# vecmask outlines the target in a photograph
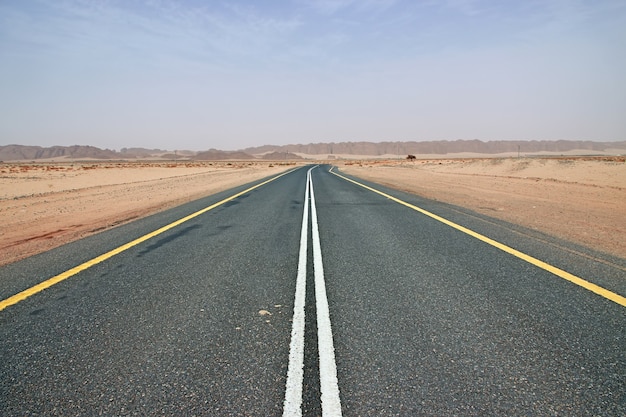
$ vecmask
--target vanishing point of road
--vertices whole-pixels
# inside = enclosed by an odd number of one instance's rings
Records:
[[[389,189],[344,174],[329,166],[307,166],[189,203],[0,268],[0,416],[50,415],[304,416],[625,416],[626,404],[626,261],[457,207]]]

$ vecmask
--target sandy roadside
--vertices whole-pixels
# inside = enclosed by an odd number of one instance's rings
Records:
[[[536,158],[446,159],[407,161],[331,161],[347,173],[433,199],[465,207],[487,215],[531,228],[626,259],[626,173],[624,158],[597,158]],[[263,162],[181,162],[171,162],[0,164],[0,265],[9,263],[134,219],[280,172],[292,167]]]
[[[96,162],[88,163],[0,164],[0,265],[7,264],[132,220],[164,210],[171,207],[293,168],[289,166],[260,162],[214,162],[162,162],[123,162],[117,163]]]
[[[464,207],[486,215],[524,226],[607,253],[626,259],[626,164],[623,157],[566,157],[562,158],[533,158],[453,159],[402,161],[377,161],[345,162],[339,166],[346,173],[425,197]]]

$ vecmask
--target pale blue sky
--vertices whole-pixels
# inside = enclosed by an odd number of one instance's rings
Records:
[[[359,0],[211,1],[189,0],[0,0],[0,145],[12,143],[43,146],[83,144],[106,148],[137,147],[202,150],[207,148],[236,149],[257,145],[319,142],[466,139],[497,140],[626,140],[626,0],[529,0],[507,1],[483,0]]]

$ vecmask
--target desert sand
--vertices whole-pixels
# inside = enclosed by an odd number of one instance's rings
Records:
[[[345,172],[369,180],[428,198],[464,207],[491,217],[507,221],[622,258],[626,257],[626,159],[622,157],[606,157],[499,158],[443,159],[404,161],[378,161],[344,162],[340,168]]]
[[[7,264],[132,220],[283,171],[294,167],[268,162],[92,162],[77,163],[0,163],[0,265]]]
[[[531,228],[626,259],[626,165],[624,157],[564,158],[481,158],[463,159],[334,161],[344,172],[433,199],[457,205],[497,218]],[[0,265],[7,264],[80,238],[150,214],[292,168],[296,164],[287,165],[268,162],[99,162],[1,163],[0,165]]]

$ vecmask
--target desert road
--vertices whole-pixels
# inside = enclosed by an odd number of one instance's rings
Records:
[[[171,209],[0,268],[0,416],[50,415],[304,416],[625,416],[626,407],[626,262],[457,207],[425,199],[347,176],[329,166],[305,166]]]

